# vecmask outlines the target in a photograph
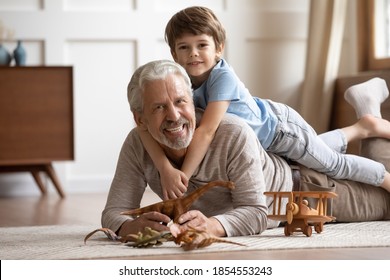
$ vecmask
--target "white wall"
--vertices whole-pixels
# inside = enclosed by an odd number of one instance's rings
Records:
[[[126,101],[126,87],[132,73],[139,65],[154,59],[170,58],[169,50],[163,39],[165,25],[171,16],[180,9],[192,5],[203,5],[212,8],[225,26],[228,37],[225,56],[254,95],[286,103],[297,108],[299,103],[298,97],[304,76],[308,22],[309,0],[119,0],[0,0],[0,18],[4,25],[14,29],[14,38],[8,38],[4,44],[10,51],[16,46],[15,39],[21,39],[28,53],[27,65],[74,65],[75,162],[56,162],[55,167],[66,192],[107,191],[114,173],[118,154],[123,140],[134,124]],[[0,175],[0,195],[40,195],[29,174]],[[346,36],[345,44],[350,47],[351,37]],[[344,70],[349,71],[352,64],[344,63]],[[348,50],[349,59],[352,53]]]

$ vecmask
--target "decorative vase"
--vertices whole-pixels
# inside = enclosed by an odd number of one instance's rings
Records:
[[[13,52],[16,66],[25,66],[26,64],[26,52],[23,46],[21,41],[19,39],[17,42],[17,45]]]
[[[6,50],[2,44],[0,44],[0,66],[9,66],[12,60],[12,57],[10,53]]]

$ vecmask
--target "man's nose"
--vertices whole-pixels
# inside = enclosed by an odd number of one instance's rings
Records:
[[[180,112],[179,108],[175,107],[177,106],[172,105],[171,107],[170,105],[167,111],[167,119],[171,121],[177,121],[180,117]]]

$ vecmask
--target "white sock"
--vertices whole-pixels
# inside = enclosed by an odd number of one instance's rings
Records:
[[[344,97],[349,104],[354,108],[358,119],[367,114],[370,114],[380,118],[382,117],[380,111],[381,103],[388,97],[389,93],[386,83],[386,81],[380,78],[373,78],[363,83],[352,86],[345,91]]]

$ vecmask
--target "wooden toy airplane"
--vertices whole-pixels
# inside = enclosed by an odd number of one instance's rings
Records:
[[[310,237],[312,233],[312,226],[314,226],[315,231],[320,234],[323,230],[323,226],[325,222],[330,222],[336,218],[327,215],[327,206],[328,200],[337,197],[337,194],[332,192],[320,191],[293,191],[291,192],[265,192],[265,196],[273,196],[274,201],[273,206],[273,212],[267,216],[273,220],[286,221],[284,232],[286,236],[290,236],[293,232],[302,232],[308,237]],[[311,198],[318,202],[315,208],[311,208],[308,204],[308,200],[305,198]],[[285,213],[281,213],[282,203],[282,198],[288,198]]]

